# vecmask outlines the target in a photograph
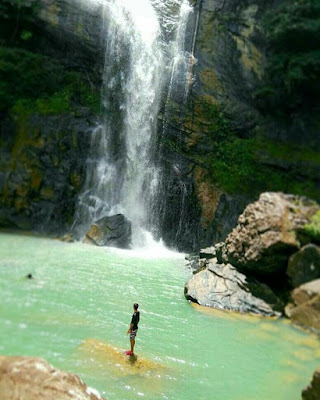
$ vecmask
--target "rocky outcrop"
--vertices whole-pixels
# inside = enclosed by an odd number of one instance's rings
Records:
[[[165,106],[170,112],[161,117],[161,130],[166,117],[163,159],[165,180],[161,189],[164,196],[166,215],[160,219],[166,242],[176,241],[180,249],[195,250],[225,239],[236,225],[238,217],[247,205],[263,191],[284,190],[288,192],[303,193],[320,200],[319,184],[320,168],[317,154],[320,135],[306,127],[313,117],[292,123],[292,119],[285,125],[277,115],[268,115],[267,106],[261,111],[256,95],[264,84],[266,66],[272,64],[273,59],[269,58],[268,30],[264,29],[265,16],[283,1],[269,2],[253,0],[242,2],[235,0],[203,0],[194,2],[194,18],[199,21],[197,33],[186,49],[195,56],[190,62],[193,78],[187,102],[171,99]],[[310,156],[310,143],[315,140],[318,144]],[[179,235],[175,236],[174,226],[180,226]]]
[[[319,208],[317,204],[309,199],[297,196],[280,193],[272,193],[268,192],[260,195],[259,200],[249,205],[238,219],[238,225],[227,238],[224,246],[222,250],[222,260],[240,268],[245,270],[250,271],[256,275],[279,273],[284,272],[287,266],[289,256],[299,249],[301,245],[299,234],[300,232]]]
[[[0,122],[0,138],[3,145],[0,150],[0,226],[12,227],[27,230],[34,230],[51,234],[62,234],[69,230],[72,223],[77,195],[82,187],[85,176],[85,165],[92,132],[100,121],[88,110],[83,110],[76,115],[70,113],[48,116],[33,115],[11,122],[7,120]]]
[[[38,45],[43,53],[62,60],[69,68],[76,69],[84,69],[89,72],[96,82],[101,82],[101,74],[100,72],[103,67],[103,45],[102,34],[104,28],[102,18],[103,17],[102,4],[98,2],[89,2],[80,0],[70,6],[69,0],[42,0],[39,8],[38,17],[36,24],[41,33]]]
[[[291,256],[288,264],[287,273],[293,286],[296,287],[310,281],[320,278],[320,247],[313,244],[308,244],[300,249],[299,251]]]
[[[18,50],[12,61],[4,57],[4,63],[20,64],[24,66],[25,80],[12,81],[12,97],[20,107],[0,113],[0,226],[17,229],[32,230],[51,235],[61,235],[70,230],[73,220],[77,197],[84,183],[87,156],[91,141],[91,134],[100,122],[99,105],[100,92],[101,72],[103,65],[103,56],[101,34],[103,28],[101,6],[98,2],[77,1],[73,4],[65,0],[42,0],[38,5],[28,27],[32,40],[25,40],[25,49],[11,49],[9,43],[7,52]],[[31,70],[33,57],[38,57],[41,67],[34,78]],[[19,84],[19,97],[14,94]]]
[[[278,316],[281,315],[272,308],[277,308],[279,300],[268,287],[257,282],[249,282],[244,274],[239,273],[231,264],[220,264],[213,262],[208,262],[206,268],[200,268],[185,286],[185,296],[187,299],[202,305],[224,310],[229,310],[244,313],[256,314],[266,316]],[[260,297],[255,296],[259,293]],[[263,298],[268,300],[264,302]]]
[[[1,400],[33,400],[37,399],[56,400],[103,400],[98,391],[87,386],[78,376],[58,370],[42,359],[27,357],[0,357],[0,394]]]
[[[302,395],[302,399],[305,400],[320,400],[320,369],[319,369],[317,370],[316,370],[313,376],[313,378],[310,384],[303,390]]]
[[[289,318],[295,323],[309,329],[320,332],[320,279],[304,284],[292,291],[291,295],[293,303],[287,305],[286,309],[286,313]]]
[[[271,311],[266,311],[265,304],[273,311],[282,312],[284,306],[288,301],[292,283],[305,282],[318,277],[319,272],[318,268],[319,248],[312,243],[306,244],[313,239],[306,234],[306,228],[319,208],[317,203],[304,197],[269,192],[261,194],[259,200],[249,205],[239,218],[237,227],[230,233],[225,241],[201,250],[197,261],[198,269],[185,287],[185,294],[187,298],[200,304],[218,308],[229,309],[241,312],[254,312],[268,315]],[[291,295],[294,304],[290,303],[285,307],[286,315],[295,322],[315,330],[319,330],[320,312],[319,280],[314,280],[294,290]],[[289,267],[285,275],[289,261]],[[303,248],[297,251],[304,244]]]
[[[88,231],[84,240],[84,243],[91,244],[98,246],[103,246],[116,247],[126,249],[130,248],[131,242],[131,223],[123,214],[119,214],[113,216],[105,217],[94,223]]]

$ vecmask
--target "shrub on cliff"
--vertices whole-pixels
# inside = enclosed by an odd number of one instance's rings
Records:
[[[4,44],[18,44],[27,41],[32,37],[34,28],[33,25],[36,11],[39,4],[39,0],[1,0],[0,5],[0,41]]]
[[[265,19],[265,29],[269,47],[267,55],[267,65],[264,85],[257,94],[261,107],[264,111],[283,115],[290,118],[294,114],[299,114],[306,112],[315,107],[319,107],[320,99],[320,2],[316,0],[286,0],[276,9],[270,10]]]
[[[310,223],[305,226],[305,233],[313,240],[318,243],[320,243],[320,211],[318,211],[312,218]]]
[[[0,112],[11,112],[15,114],[27,114],[31,112],[37,112],[45,115],[59,113],[72,110],[74,105],[79,106],[85,106],[91,108],[94,112],[99,113],[100,105],[100,95],[90,87],[90,83],[78,72],[70,72],[65,67],[55,60],[23,49],[15,48],[0,47]]]

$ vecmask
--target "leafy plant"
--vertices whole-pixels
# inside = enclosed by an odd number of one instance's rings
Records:
[[[311,218],[311,222],[309,224],[305,225],[305,232],[309,237],[317,242],[320,242],[320,211],[319,211]]]
[[[320,2],[316,0],[285,0],[280,6],[268,12],[264,22],[265,30],[269,47],[267,58],[266,76],[263,84],[256,94],[256,98],[264,112],[278,114],[290,119],[293,113],[299,114],[319,106],[320,96]]]
[[[0,7],[0,40],[6,44],[19,44],[20,42],[30,40],[33,36],[33,23],[39,4],[39,0],[1,0]]]
[[[45,115],[70,111],[75,107],[80,106],[90,107],[94,113],[99,113],[100,109],[100,93],[92,88],[87,78],[83,76],[80,72],[71,72],[67,70],[57,61],[45,56],[20,49],[12,48],[0,47],[0,111],[5,112],[11,110],[11,114],[28,114],[32,112],[37,112]]]

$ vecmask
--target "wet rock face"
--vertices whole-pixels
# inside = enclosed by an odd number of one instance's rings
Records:
[[[293,286],[296,287],[304,283],[320,278],[320,247],[313,244],[308,244],[302,248],[296,253],[291,256],[289,260],[287,272]]]
[[[29,357],[4,357],[0,356],[0,394],[1,400],[33,400],[37,399],[56,400],[104,400],[96,390],[88,387],[78,376],[68,373],[56,369],[45,361],[41,359]]]
[[[249,313],[267,316],[279,316],[280,314],[273,309],[271,303],[275,306],[278,301],[277,297],[273,293],[270,288],[256,281],[251,285],[244,274],[240,273],[230,264],[220,264],[213,262],[208,262],[206,268],[201,268],[187,283],[185,287],[185,298],[201,305],[226,310],[230,310],[242,313]],[[266,302],[261,298],[267,298]],[[260,298],[254,295],[259,294]]]
[[[74,209],[77,195],[84,183],[87,150],[90,145],[90,135],[99,122],[98,118],[92,115],[89,110],[89,114],[76,116],[69,113],[57,116],[49,116],[31,115],[26,120],[18,121],[12,126],[5,121],[1,122],[0,138],[7,144],[0,148],[0,184],[3,188],[0,192],[0,225],[27,230],[34,230],[51,234],[62,234],[69,230],[73,221]]]
[[[307,283],[298,287],[292,292],[291,296],[294,304],[290,304],[290,305],[286,307],[286,312],[287,316],[291,318],[292,322],[302,326],[309,329],[320,332],[320,279],[318,279]]]
[[[320,369],[319,369],[315,371],[315,372],[312,380],[308,387],[305,388],[302,393],[302,399],[305,400],[320,400]]]
[[[86,70],[95,74],[98,81],[102,80],[99,72],[103,65],[103,47],[102,34],[103,28],[102,17],[103,15],[101,3],[89,1],[77,1],[75,5],[66,0],[42,0],[37,23],[39,29],[41,33],[39,48],[46,54],[63,60],[65,64],[73,68],[85,68]]]
[[[318,210],[318,205],[310,200],[297,196],[269,192],[261,194],[259,200],[249,205],[238,219],[238,225],[227,238],[224,246],[222,250],[222,260],[236,266],[251,272],[257,275],[269,274],[282,272],[286,269],[289,256],[299,249],[300,245],[299,236],[299,231],[309,222],[311,217]]]
[[[252,104],[252,93],[256,88],[263,73],[265,44],[261,32],[261,18],[267,7],[264,2],[252,1],[241,3],[235,0],[203,0],[201,8],[198,34],[196,45],[196,57],[198,61],[195,70],[198,74],[199,80],[195,90],[197,95],[205,95],[207,99],[226,102],[235,128],[244,134],[254,126],[259,117]]]
[[[106,217],[94,223],[88,231],[84,240],[84,243],[91,244],[98,246],[105,246],[122,248],[126,249],[130,248],[131,242],[131,223],[123,214],[119,214],[110,217]]]

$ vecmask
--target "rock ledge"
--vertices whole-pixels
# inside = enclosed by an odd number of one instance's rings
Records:
[[[0,396],[1,400],[33,400],[37,399],[56,400],[106,400],[100,396],[98,391],[89,387],[76,375],[61,371],[55,368],[42,359],[30,357],[8,357],[0,356]]]

